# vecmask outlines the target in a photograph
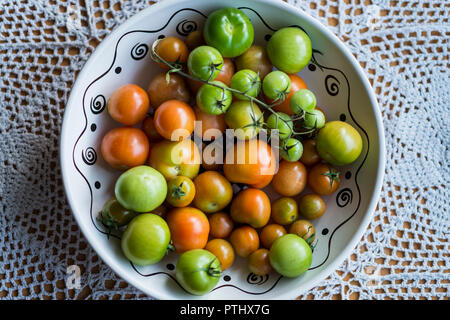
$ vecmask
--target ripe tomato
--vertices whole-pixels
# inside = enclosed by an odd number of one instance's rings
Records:
[[[190,93],[182,76],[174,73],[170,74],[169,82],[167,82],[166,75],[165,71],[156,75],[151,81],[148,87],[147,92],[151,99],[150,104],[155,108],[159,107],[163,103],[170,100],[177,100],[182,101],[188,103],[190,100]]]
[[[194,184],[192,180],[186,177],[182,176],[178,176],[171,179],[167,182],[168,190],[166,200],[169,204],[175,207],[185,207],[189,205],[193,200],[196,193],[196,189]]]
[[[306,89],[308,88],[306,84],[302,78],[295,74],[290,74],[289,77],[291,81],[291,86],[290,93],[288,93],[285,99],[282,103],[272,108],[276,111],[285,113],[289,115],[293,115],[294,113],[290,107],[290,100],[294,92],[295,92],[302,89]],[[266,98],[268,103],[270,104],[274,103],[274,101]]]
[[[290,162],[284,160],[280,162],[278,172],[274,176],[272,181],[272,185],[276,192],[283,196],[290,197],[295,196],[302,192],[306,186],[307,178],[307,171],[305,166],[300,162]]]
[[[155,50],[158,55],[163,59],[167,61],[172,64],[176,64],[181,65],[186,63],[188,58],[189,51],[187,45],[181,40],[175,37],[170,36],[161,40],[157,45]],[[169,70],[169,69],[166,65],[162,63],[158,63],[160,67],[164,69]]]
[[[260,228],[267,224],[270,218],[271,208],[270,200],[264,191],[252,188],[248,188],[238,193],[231,203],[230,215],[233,220],[238,223],[246,223],[255,228]]]
[[[144,120],[141,127],[144,132],[147,136],[149,140],[149,142],[157,142],[163,139],[163,138],[158,132],[155,127],[153,117],[149,116],[147,116]]]
[[[291,223],[298,219],[298,209],[297,202],[292,198],[287,197],[283,197],[276,200],[272,203],[272,211],[271,216],[273,220],[277,223],[282,225],[286,225]]]
[[[226,207],[231,201],[233,194],[232,186],[228,180],[221,174],[215,171],[206,171],[197,176],[194,181],[196,192],[193,202],[195,206],[204,212],[211,213],[219,211]]]
[[[275,240],[276,240],[287,233],[285,228],[281,225],[277,224],[270,224],[268,225],[267,225],[261,230],[260,235],[261,244],[266,248],[269,249]]]
[[[150,147],[149,146],[149,142],[147,137],[143,131],[139,129],[130,127],[120,127],[110,130],[103,138],[101,144],[101,152],[104,159],[111,167],[120,170],[125,170],[129,168],[141,165],[145,163],[148,157]]]
[[[132,126],[142,121],[145,117],[148,110],[150,101],[148,96],[144,89],[134,84],[126,84],[115,91],[108,100],[107,107],[108,112],[114,120],[125,125]]]
[[[233,229],[234,225],[234,224],[231,218],[228,214],[221,212],[220,212],[209,215],[210,231],[210,236],[214,238],[227,238],[231,233]]]
[[[226,128],[225,118],[224,114],[216,115],[212,115],[202,111],[200,108],[196,107],[194,109],[197,123],[201,125],[201,129],[198,133],[196,127],[195,132],[197,135],[201,134],[201,138],[206,141],[214,140],[215,139],[222,135]]]
[[[229,239],[237,255],[244,258],[248,257],[250,254],[258,249],[260,244],[258,234],[255,229],[249,226],[242,226],[235,229],[231,234]]]
[[[231,83],[231,80],[235,72],[235,67],[233,61],[229,58],[224,58],[223,67],[222,65],[221,70],[218,75],[214,80],[216,81],[220,81],[229,87]]]
[[[256,139],[245,141],[246,142],[238,142],[233,149],[228,151],[226,157],[223,169],[225,175],[229,181],[237,183],[244,183],[256,188],[262,188],[268,185],[271,181],[276,168],[276,160],[271,148],[266,142]]]
[[[189,105],[181,101],[175,100],[169,100],[160,105],[157,109],[154,116],[154,121],[155,127],[159,134],[168,140],[177,141],[185,139],[191,135],[194,129],[195,113]]]
[[[261,248],[252,253],[248,258],[248,266],[251,272],[255,274],[256,275],[262,276],[267,274],[271,272],[272,268],[270,264],[269,254],[269,250]]]
[[[291,225],[289,229],[289,233],[295,234],[302,238],[311,246],[315,239],[315,229],[312,223],[306,220],[297,220]]]
[[[329,165],[323,163],[319,163],[312,167],[308,175],[308,184],[312,190],[316,193],[320,195],[328,195],[333,193],[339,188],[340,182],[340,172],[337,171]]]
[[[247,69],[253,70],[255,72],[259,73],[260,78],[264,79],[267,74],[271,72],[273,67],[268,57],[265,47],[256,45],[253,45],[244,53],[240,56],[236,58],[235,62],[238,70]]]
[[[219,140],[218,144],[212,143],[208,145],[203,144],[202,155],[202,162],[201,164],[202,168],[208,171],[218,171],[222,168],[223,164],[223,147],[220,143],[224,140]],[[216,157],[216,152],[218,153]]]
[[[206,44],[203,37],[203,31],[201,30],[196,30],[191,32],[190,32],[186,38],[185,42],[189,49],[190,50],[192,50],[199,46],[204,45]]]
[[[300,160],[303,164],[307,166],[311,166],[319,162],[320,161],[320,157],[316,149],[316,140],[314,139],[310,139],[303,142],[303,153],[300,159]]]
[[[311,220],[316,219],[322,216],[326,209],[326,204],[320,196],[316,194],[308,194],[301,197],[299,201],[299,208],[300,214],[306,218]]]
[[[176,252],[181,253],[194,249],[200,249],[204,248],[208,240],[209,231],[210,229],[209,222],[205,214],[196,208],[188,207],[176,208],[171,210],[168,214],[166,219],[170,230],[171,239]]]
[[[233,247],[229,242],[223,239],[212,239],[206,245],[204,249],[214,254],[218,259],[221,265],[221,270],[223,271],[230,267],[233,264],[235,256]]]

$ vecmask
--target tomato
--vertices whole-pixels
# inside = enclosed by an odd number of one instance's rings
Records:
[[[179,175],[188,177],[188,178],[192,179],[196,177],[198,173],[200,165],[200,154],[198,148],[192,140],[188,139],[178,142],[169,141],[165,140],[153,145],[152,150],[150,154],[149,161],[150,166],[161,172],[166,179],[170,179]]]
[[[286,28],[282,28],[278,30],[273,34],[268,42],[267,47],[268,55],[273,65],[280,70],[292,74],[297,73],[307,65],[311,59],[312,55],[312,49],[311,40],[305,32],[298,28],[294,27],[288,27]]]
[[[261,276],[265,275],[271,272],[272,268],[270,264],[269,253],[270,252],[266,249],[259,249],[254,252],[248,257],[248,265],[249,269],[253,274]]]
[[[182,254],[177,262],[176,269],[176,279],[186,291],[194,295],[203,295],[211,291],[217,284],[220,279],[221,271],[220,263],[217,257],[209,251],[201,249],[197,249],[195,250],[191,250]]]
[[[142,121],[145,117],[148,110],[150,101],[148,96],[144,89],[134,84],[126,84],[115,91],[108,100],[107,107],[108,112],[113,119],[122,124],[132,126]]]
[[[257,135],[263,123],[263,115],[260,109],[257,104],[250,101],[234,101],[231,105],[225,115],[225,120],[229,128],[234,129],[234,133],[237,138],[242,140],[246,140],[251,139]]]
[[[223,83],[227,86],[230,86],[232,78],[235,73],[235,68],[234,64],[232,60],[228,58],[224,58],[224,61],[220,71],[216,78],[213,80],[219,81]]]
[[[208,145],[204,145],[202,151],[202,162],[201,164],[202,168],[208,171],[218,171],[222,168],[223,164],[223,152],[222,139],[219,139],[216,144],[216,141]]]
[[[216,115],[212,115],[207,113],[203,111],[200,108],[196,107],[194,109],[197,125],[202,125],[198,133],[196,128],[194,132],[204,140],[207,141],[213,140],[221,136],[225,131],[227,126],[225,120],[224,114]]]
[[[291,225],[289,229],[289,233],[294,234],[295,234],[300,237],[301,237],[311,246],[315,239],[315,229],[312,223],[306,220],[297,220]]]
[[[186,177],[182,176],[178,176],[167,181],[168,189],[166,200],[169,204],[175,207],[185,207],[189,205],[193,200],[196,193],[196,189],[194,184],[192,180]]]
[[[309,139],[303,142],[303,153],[300,159],[301,162],[307,166],[311,166],[319,162],[320,161],[320,157],[316,149],[316,140],[314,139]]]
[[[233,248],[229,242],[223,239],[214,239],[209,241],[205,247],[205,250],[209,251],[215,255],[218,259],[220,263],[222,272],[227,269],[233,264],[235,256]]]
[[[289,138],[292,133],[293,129],[293,122],[290,117],[290,116],[284,113],[280,112],[279,112],[275,114],[270,114],[270,115],[267,119],[266,123],[268,127],[272,130],[278,130],[279,138],[279,139],[283,140]]]
[[[157,142],[163,139],[163,138],[158,132],[155,127],[153,117],[149,116],[147,116],[144,120],[141,127],[142,131],[146,134],[149,141],[150,142]]]
[[[254,139],[235,144],[234,148],[228,151],[226,157],[224,167],[223,165],[224,174],[230,182],[241,183],[247,184],[255,188],[262,188],[268,185],[271,181],[276,168],[276,160],[271,148],[267,143],[261,140]]]
[[[283,197],[276,200],[272,203],[272,209],[271,216],[273,220],[277,223],[282,225],[286,225],[291,223],[298,219],[298,209],[297,202],[292,198],[287,197]]]
[[[270,224],[268,225],[267,225],[262,229],[260,233],[260,237],[261,243],[265,248],[270,249],[270,248],[275,240],[276,240],[287,233],[285,228],[282,226],[278,224]]]
[[[197,176],[194,180],[194,183],[197,191],[193,202],[195,206],[204,212],[211,213],[219,211],[226,207],[231,201],[233,194],[232,186],[228,180],[221,174],[215,171],[206,171]]]
[[[234,74],[231,80],[230,88],[237,90],[251,97],[256,98],[260,91],[261,85],[261,81],[259,75],[255,72],[249,69],[243,69]],[[242,100],[248,100],[250,99],[242,94],[234,93],[233,94],[236,98]]]
[[[203,31],[201,30],[196,30],[191,32],[190,32],[186,38],[185,42],[189,49],[190,50],[192,50],[199,46],[204,45],[206,44],[203,37]]]
[[[244,53],[252,45],[254,38],[254,32],[253,27],[248,17],[241,10],[234,8],[222,8],[209,14],[204,27],[204,38],[207,44],[218,49],[223,56],[230,58],[236,57]]]
[[[302,274],[308,270],[312,261],[312,250],[306,241],[302,238],[294,234],[286,234],[275,241],[271,246],[269,255],[270,263],[277,272],[286,277],[296,277]]]
[[[120,204],[127,209],[139,212],[149,212],[161,205],[165,200],[167,192],[167,183],[161,173],[150,167],[144,165],[131,168],[120,175],[115,184],[115,195]]]
[[[306,218],[311,220],[316,219],[322,216],[326,209],[326,204],[320,196],[316,194],[308,194],[301,197],[298,204],[299,208],[300,214]]]
[[[217,212],[219,213],[214,213],[210,215],[209,214],[210,232],[210,236],[214,238],[226,238],[231,234],[232,230],[233,230],[234,224],[231,218],[228,214],[221,212]]]
[[[194,249],[199,249],[204,248],[208,240],[209,231],[210,229],[209,222],[205,214],[201,211],[195,208],[189,207],[182,208],[173,208],[168,214],[166,220],[168,224],[172,238],[172,242],[176,252],[179,253]]]
[[[264,79],[267,74],[271,72],[273,67],[270,61],[266,51],[265,47],[256,45],[252,45],[248,50],[241,55],[235,59],[236,66],[238,70],[249,69],[259,74],[260,78]]]
[[[350,164],[356,160],[361,153],[363,144],[361,136],[355,128],[345,122],[339,121],[331,121],[326,124],[319,132],[317,136],[317,151],[321,158],[333,165],[338,166],[344,166]]]
[[[100,218],[99,219],[102,224],[108,229],[108,233],[111,233],[112,230],[117,230],[122,227],[128,224],[137,214],[133,211],[125,208],[118,202],[116,198],[112,198],[107,201],[104,205],[100,214]]]
[[[302,163],[298,162],[291,162],[283,160],[279,165],[278,172],[274,176],[272,181],[272,185],[276,192],[283,196],[290,197],[295,196],[302,192],[306,186],[307,178],[307,171],[305,167]]]
[[[315,109],[311,111],[306,113],[304,117],[304,127],[308,129],[319,129],[325,126],[325,116],[323,112],[318,109]]]
[[[151,211],[151,213],[155,214],[163,218],[164,218],[171,209],[171,207],[168,203],[164,202],[164,203]]]
[[[289,104],[292,111],[296,114],[302,114],[306,112],[310,112],[313,111],[316,106],[316,98],[315,96],[310,90],[306,89],[303,89],[293,92],[292,96],[291,96]]]
[[[230,106],[232,101],[232,95],[230,91],[226,89],[226,85],[219,81],[212,81],[213,84],[220,86],[220,88],[209,84],[205,84],[201,87],[197,93],[196,98],[196,102],[198,107],[204,112],[208,114],[215,115],[219,115],[225,113]]]
[[[181,101],[175,100],[169,100],[160,105],[157,109],[154,116],[154,121],[155,127],[159,134],[168,140],[177,141],[188,138],[194,130],[195,114],[192,108],[187,104]]]
[[[298,140],[294,138],[290,138],[283,140],[281,143],[281,156],[284,160],[292,162],[298,161],[302,156],[303,152],[303,147],[302,143]]]
[[[188,58],[189,50],[186,44],[181,40],[173,36],[169,36],[164,38],[160,40],[155,49],[157,55],[168,62],[173,66],[179,66],[185,64]],[[164,64],[160,61],[159,66],[164,69],[169,70],[169,67]]]
[[[170,238],[170,232],[166,222],[160,217],[154,214],[149,214],[147,213],[136,216],[128,225],[121,239],[121,247],[124,254],[129,260],[135,264],[142,266],[153,264],[159,262],[165,255],[168,249]]]
[[[163,72],[156,75],[151,81],[148,87],[147,91],[150,98],[150,102],[153,107],[156,108],[160,106],[163,103],[170,100],[178,100],[189,104],[190,98],[190,93],[182,76],[175,73],[171,73],[169,78],[169,82],[167,82],[167,73]]]
[[[187,66],[190,74],[198,79],[206,81],[213,80],[217,77],[224,62],[222,57],[219,51],[213,47],[207,46],[200,46],[196,48],[189,54]]]
[[[248,257],[250,254],[258,249],[260,244],[258,234],[255,229],[249,226],[242,226],[235,229],[231,234],[229,240],[233,247],[237,255],[244,258]]]
[[[291,89],[291,81],[288,75],[281,71],[277,70],[269,73],[264,79],[262,85],[262,89],[266,97],[273,100],[278,101],[283,101],[287,94]]]
[[[103,138],[101,144],[101,153],[105,161],[112,167],[119,170],[125,170],[129,168],[141,165],[145,163],[148,157],[150,147],[148,139],[144,132],[140,129],[129,127],[120,127],[110,130]]]
[[[238,193],[231,203],[230,215],[233,220],[238,223],[246,223],[255,228],[263,227],[269,221],[271,209],[270,200],[264,191],[252,188],[248,188]]]
[[[319,163],[312,167],[308,175],[308,184],[311,189],[316,193],[320,195],[328,195],[333,193],[339,188],[340,182],[340,173],[333,168],[327,164]]]
[[[279,103],[279,104],[274,106],[273,108],[276,112],[277,111],[285,113],[289,115],[293,115],[294,113],[290,107],[290,102],[292,97],[294,93],[302,89],[307,89],[307,85],[306,84],[302,78],[295,74],[290,74],[289,77],[291,81],[291,88],[284,101],[280,103],[273,100],[271,100],[266,97],[265,97],[268,103],[270,104]]]

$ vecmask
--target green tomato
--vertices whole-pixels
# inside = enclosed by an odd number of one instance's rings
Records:
[[[105,203],[102,209],[101,214],[100,220],[103,225],[110,231],[112,230],[116,230],[123,226],[127,225],[137,214],[133,211],[125,208],[118,202],[116,198],[112,198]]]
[[[271,114],[268,118],[266,122],[268,127],[272,130],[278,130],[280,139],[283,140],[287,138],[292,134],[293,126],[293,122],[289,115],[286,114],[281,112],[279,112],[275,115],[276,114]]]
[[[305,111],[309,112],[313,111],[316,106],[316,98],[315,96],[310,90],[306,89],[300,89],[302,90],[295,91],[292,95],[290,99],[290,107],[292,111],[296,114],[301,114]]]
[[[319,132],[317,136],[317,142],[316,149],[321,158],[333,165],[338,166],[344,166],[352,163],[358,158],[362,150],[363,144],[361,136],[355,128],[345,122],[339,121],[332,121],[325,124],[325,125]]]
[[[302,143],[298,140],[294,138],[289,138],[283,141],[282,140],[281,156],[284,160],[292,162],[298,161],[301,157],[303,153],[303,147]]]
[[[230,106],[232,102],[232,93],[228,90],[226,85],[219,81],[213,81],[211,82],[222,87],[223,89],[217,87],[209,84],[205,84],[201,87],[197,93],[196,98],[196,102],[198,107],[204,112],[208,114],[215,115],[219,115],[226,112],[226,111]]]
[[[223,58],[218,50],[212,47],[208,46],[201,46],[194,49],[189,55],[187,63],[189,73],[193,76],[205,81],[214,80],[220,72],[220,70],[223,64]]]
[[[260,78],[257,73],[249,69],[243,69],[234,74],[231,81],[230,87],[245,93],[249,96],[256,98],[260,92],[261,86],[261,82]],[[241,94],[233,93],[236,98],[242,100],[248,100],[250,99]]]
[[[127,228],[123,234],[121,240],[121,247],[124,254],[130,261],[138,265],[143,266],[153,264],[158,262],[166,255],[170,240],[170,233],[169,228],[165,220],[155,214],[148,213],[144,214],[141,214],[136,217],[128,224]]]
[[[314,129],[312,128],[318,129],[322,128],[325,124],[325,115],[320,110],[316,109],[312,110],[312,111],[305,113],[304,120],[304,126],[309,129]]]
[[[223,56],[230,58],[236,57],[244,53],[252,45],[254,38],[254,29],[248,17],[241,10],[234,8],[222,8],[211,13],[206,20],[204,28],[204,38],[207,44],[218,49]]]
[[[235,136],[239,139],[243,140],[247,140],[251,139],[257,135],[263,123],[263,115],[260,109],[256,103],[249,101],[242,100],[233,102],[228,110],[225,115],[225,121],[228,127],[235,130]]]
[[[291,81],[288,75],[281,71],[276,70],[271,72],[267,74],[263,81],[262,88],[265,95],[270,99],[275,100],[284,99],[285,95],[288,93],[291,88]]]
[[[195,250],[190,250],[184,253],[179,257],[176,267],[176,278],[183,288],[190,293],[196,295],[203,295],[209,293],[217,284],[221,275],[221,266],[217,257],[209,251],[202,249],[193,249]]]
[[[165,200],[167,192],[167,184],[165,178],[160,172],[149,166],[142,165],[130,169],[121,174],[115,185],[115,194],[118,201],[124,208],[138,212],[149,212],[161,205]]]
[[[308,270],[312,261],[312,250],[306,241],[302,238],[294,234],[286,234],[276,240],[271,246],[269,255],[270,263],[277,272],[286,277],[296,277],[302,274]]]
[[[267,45],[267,50],[269,58],[274,66],[278,69],[287,73],[292,74],[297,73],[307,65],[311,59],[312,55],[312,46],[311,41],[307,34],[299,28],[293,27],[286,27],[278,30],[272,35]]]

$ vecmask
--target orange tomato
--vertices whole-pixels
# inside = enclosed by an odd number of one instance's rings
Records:
[[[258,234],[255,229],[249,226],[241,226],[232,232],[229,239],[237,255],[244,258],[248,257],[248,256],[259,248],[259,238]]]
[[[309,139],[303,142],[302,141],[303,147],[303,152],[300,161],[307,166],[311,166],[319,162],[320,161],[320,157],[316,149],[316,144],[317,144],[315,139]]]
[[[213,140],[218,137],[222,135],[225,131],[227,127],[225,120],[225,114],[217,115],[211,115],[204,112],[199,108],[195,106],[194,110],[197,122],[200,122],[201,126],[201,131],[195,133],[198,135],[205,141]]]
[[[260,240],[262,244],[265,248],[270,249],[271,246],[275,240],[284,235],[287,233],[285,228],[282,226],[278,224],[270,224],[268,225],[267,225],[261,230],[260,235]]]
[[[219,213],[214,213],[209,216],[210,230],[210,236],[214,238],[227,238],[233,230],[234,224],[231,218],[228,214],[221,212],[217,212]]]
[[[256,275],[262,276],[267,274],[271,272],[272,271],[272,267],[270,263],[269,254],[269,250],[262,248],[261,248],[252,253],[248,258],[248,266],[250,271]]]
[[[269,221],[271,212],[271,205],[270,200],[264,191],[252,188],[248,188],[238,193],[231,203],[230,214],[231,218],[236,222],[241,223],[246,223],[255,228],[263,227]]]
[[[235,67],[233,61],[229,58],[224,58],[224,61],[220,71],[218,75],[214,80],[223,82],[226,86],[230,86],[231,83],[231,79],[235,72]]]
[[[268,185],[271,181],[276,168],[276,159],[270,146],[264,141],[254,139],[252,140],[241,141],[235,144],[233,149],[227,152],[224,167],[223,165],[224,174],[229,181],[237,183],[244,183],[256,188],[262,188]]]
[[[190,100],[190,93],[186,85],[185,81],[183,77],[175,73],[171,73],[169,78],[169,82],[167,82],[166,75],[165,71],[156,75],[151,81],[147,89],[150,100],[151,105],[155,108],[159,107],[163,103],[170,100],[177,100],[182,101],[188,103]]]
[[[143,165],[147,160],[150,148],[148,138],[142,130],[130,127],[120,127],[110,130],[103,138],[101,144],[101,153],[105,161],[112,167],[119,170],[125,170],[135,166]]]
[[[235,258],[234,250],[231,244],[227,241],[223,239],[213,239],[208,242],[205,247],[205,250],[209,251],[215,255],[219,261],[221,265],[221,270],[223,271],[230,267],[233,263]]]
[[[185,42],[189,49],[192,50],[199,46],[204,45],[205,45],[205,40],[204,42],[203,34],[202,30],[196,30],[191,32],[190,32],[186,38]]]
[[[147,136],[149,140],[149,142],[157,142],[163,139],[163,137],[159,134],[154,125],[153,117],[149,116],[147,116],[143,121],[141,129],[142,129]]]
[[[195,114],[191,107],[184,102],[176,100],[169,100],[160,105],[157,109],[154,116],[154,121],[155,127],[159,134],[168,140],[177,141],[185,139],[191,135],[194,129]]]
[[[329,164],[319,163],[312,167],[308,175],[308,184],[312,190],[316,193],[320,195],[328,195],[333,193],[339,188],[340,182],[340,173],[330,166]]]
[[[312,223],[306,220],[297,220],[291,225],[289,229],[289,233],[295,234],[307,241],[310,246],[314,241],[315,239],[315,229]]]
[[[276,111],[285,113],[289,115],[293,115],[295,113],[291,110],[290,105],[290,100],[294,92],[302,89],[306,89],[308,88],[306,84],[302,78],[295,74],[290,74],[289,77],[291,80],[291,88],[290,92],[282,103],[272,108]],[[267,102],[271,104],[275,102],[271,100],[266,98]]]
[[[134,84],[126,84],[115,91],[108,100],[107,107],[108,112],[114,120],[125,125],[132,126],[140,122],[144,119],[149,108],[149,98],[144,89]]]
[[[167,61],[171,63],[185,64],[187,62],[189,51],[187,45],[181,40],[173,36],[169,36],[161,40],[157,45],[155,49],[156,53],[162,58]],[[158,63],[161,68],[168,70],[170,69],[166,65],[162,63]]]
[[[221,174],[215,171],[207,171],[198,175],[194,180],[196,192],[193,202],[195,206],[204,212],[211,213],[219,211],[226,207],[232,201],[233,191],[230,182]]]
[[[283,196],[290,197],[295,196],[302,192],[306,186],[307,180],[307,171],[305,166],[299,161],[291,162],[284,160],[280,162],[278,172],[274,176],[272,181],[272,185],[276,192]]]
[[[182,253],[189,250],[196,249],[203,249],[207,243],[210,226],[209,227],[209,222],[205,214],[196,208],[188,207],[176,208],[171,210],[168,214],[166,220],[170,231],[172,243],[177,253]]]
[[[171,205],[175,207],[185,207],[189,205],[193,200],[196,193],[196,189],[194,184],[192,180],[187,177],[183,176],[178,176],[171,179],[167,182],[167,194],[166,201]]]

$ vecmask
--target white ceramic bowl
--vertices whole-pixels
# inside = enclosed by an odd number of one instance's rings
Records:
[[[358,63],[337,37],[315,20],[301,11],[280,1],[232,0],[168,0],[151,6],[130,19],[114,31],[99,45],[80,73],[74,86],[65,111],[61,140],[61,160],[63,179],[69,203],[82,231],[89,242],[104,261],[121,277],[150,296],[162,299],[287,299],[294,298],[321,281],[349,256],[369,223],[377,202],[384,172],[385,153],[382,122],[376,99],[368,81]],[[210,11],[226,6],[240,7],[249,17],[255,29],[255,43],[265,44],[272,33],[282,27],[297,25],[304,29],[312,39],[313,48],[323,53],[315,53],[314,57],[321,67],[312,63],[299,73],[317,96],[318,104],[324,109],[329,120],[340,120],[348,122],[358,130],[363,138],[364,148],[358,160],[350,166],[343,168],[342,182],[339,193],[326,197],[327,211],[325,215],[314,221],[318,240],[310,270],[298,278],[288,279],[274,273],[264,277],[255,276],[248,271],[244,260],[238,259],[231,269],[225,271],[218,285],[210,294],[200,297],[187,294],[178,284],[175,279],[176,254],[172,253],[157,264],[146,267],[135,267],[122,255],[119,241],[115,238],[108,239],[95,218],[105,201],[113,195],[114,182],[120,173],[110,168],[103,160],[100,153],[101,138],[109,129],[119,125],[110,118],[105,109],[106,102],[115,89],[126,83],[135,83],[146,88],[153,75],[160,71],[150,59],[148,51],[153,41],[159,37],[173,35],[183,38],[191,31],[201,27]]]

